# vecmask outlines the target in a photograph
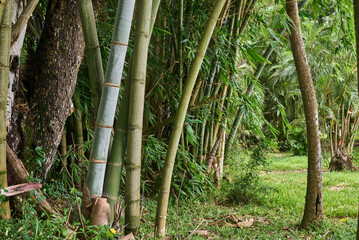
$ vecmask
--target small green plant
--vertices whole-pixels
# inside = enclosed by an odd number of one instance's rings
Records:
[[[267,192],[268,188],[263,185],[262,181],[259,176],[260,167],[268,165],[269,160],[268,156],[269,144],[263,141],[254,147],[254,148],[249,160],[243,164],[243,171],[240,176],[236,179],[230,184],[227,196],[230,201],[236,203],[242,203],[246,204],[249,202],[257,202],[260,198],[261,194]]]

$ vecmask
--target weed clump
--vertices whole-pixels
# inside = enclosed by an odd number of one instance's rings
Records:
[[[231,183],[229,183],[227,197],[228,200],[233,203],[239,203],[246,204],[250,202],[254,202],[259,203],[262,195],[267,193],[269,189],[263,182],[259,177],[260,169],[265,166],[267,166],[269,162],[268,153],[270,147],[267,142],[262,142],[255,146],[250,157],[247,161],[241,161],[243,170],[239,176]]]

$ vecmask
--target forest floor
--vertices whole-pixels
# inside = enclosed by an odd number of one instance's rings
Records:
[[[196,199],[181,199],[177,205],[174,197],[171,202],[167,219],[167,232],[171,239],[211,239],[355,239],[357,224],[357,217],[359,194],[359,177],[358,172],[323,172],[323,202],[325,219],[322,225],[313,227],[306,231],[297,229],[303,215],[306,186],[306,178],[307,156],[292,156],[288,154],[270,155],[270,163],[259,172],[259,181],[255,183],[259,186],[247,204],[235,203],[229,199],[229,191],[235,182],[223,182],[221,189],[215,189],[207,194]],[[152,238],[156,203],[152,200],[146,200],[143,215],[144,221],[141,225],[141,235],[143,239]],[[235,179],[237,170],[234,164],[226,174],[231,175],[230,179]],[[327,169],[328,163],[324,161],[323,168]]]

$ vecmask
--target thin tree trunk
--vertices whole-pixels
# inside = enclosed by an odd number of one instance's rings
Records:
[[[291,0],[286,3],[287,13],[294,23],[295,28],[291,27],[290,40],[292,50],[299,81],[300,88],[304,105],[304,109],[307,129],[308,151],[308,170],[307,187],[305,207],[303,219],[301,223],[301,227],[304,228],[311,224],[323,221],[322,179],[321,156],[321,149],[319,135],[318,110],[317,102],[311,75],[306,55],[303,41],[301,31],[297,2],[296,0]]]
[[[86,181],[86,184],[92,197],[98,198],[102,196],[103,186],[108,153],[112,129],[115,113],[123,69],[131,26],[135,0],[123,0],[118,3],[117,13],[115,26],[111,44],[111,48],[104,86],[102,93],[97,117],[92,149],[91,149],[89,165]]]
[[[86,61],[88,66],[92,96],[93,100],[95,115],[97,115],[98,111],[98,107],[100,100],[102,90],[102,86],[104,82],[104,77],[102,61],[100,49],[98,39],[95,18],[92,2],[91,0],[78,0],[79,7],[82,26],[84,37],[85,43]]]
[[[11,27],[12,5],[13,1],[9,0],[6,4],[3,11],[2,18],[0,18],[0,83],[0,188],[4,188],[8,186],[7,181],[6,151],[6,121],[7,99],[7,95],[9,75],[10,46],[11,36]],[[0,209],[3,209],[5,211],[1,211],[0,218],[3,219],[11,219],[9,201],[5,201],[0,203]]]
[[[136,233],[140,222],[140,191],[141,169],[142,137],[143,119],[143,115],[145,96],[147,62],[148,48],[150,40],[150,32],[151,16],[152,0],[139,0],[138,3],[139,8],[136,20],[136,27],[134,49],[132,61],[131,80],[131,87],[129,103],[129,111],[127,133],[127,144],[126,173],[125,200],[126,205],[125,214],[125,222],[126,226],[125,231],[126,234],[132,232]]]
[[[212,12],[207,22],[207,25],[201,38],[197,53],[191,65],[183,94],[180,101],[179,107],[176,114],[174,125],[173,127],[162,173],[161,182],[157,206],[155,230],[155,235],[165,235],[165,228],[169,196],[172,176],[173,168],[180,138],[192,91],[195,83],[209,43],[219,16],[226,0],[217,0]]]

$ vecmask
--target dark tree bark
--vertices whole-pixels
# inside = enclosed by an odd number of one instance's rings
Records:
[[[318,109],[314,88],[310,71],[308,64],[300,27],[300,22],[298,13],[297,0],[289,0],[286,5],[287,13],[293,22],[290,35],[290,39],[293,56],[298,75],[299,83],[303,101],[306,122],[308,146],[308,168],[307,187],[305,207],[303,219],[301,223],[301,227],[304,228],[311,224],[322,221],[323,217],[322,190],[322,178],[321,155],[321,149],[319,136]]]
[[[39,145],[45,154],[45,162],[42,166],[42,170],[39,174],[42,179],[45,179],[53,163],[61,138],[64,125],[67,118],[70,114],[73,107],[71,99],[75,88],[77,76],[84,48],[84,44],[80,22],[78,6],[75,0],[69,0],[65,1],[57,0],[50,0],[47,8],[46,19],[44,27],[38,47],[32,64],[29,69],[32,74],[26,79],[27,87],[29,91],[28,99],[30,110],[29,114],[26,119],[24,128],[25,134],[25,154],[32,153],[26,150],[32,150]],[[26,157],[31,160],[31,155]]]

